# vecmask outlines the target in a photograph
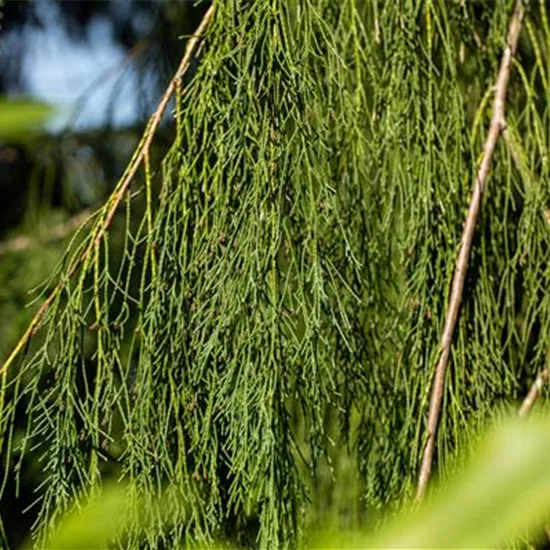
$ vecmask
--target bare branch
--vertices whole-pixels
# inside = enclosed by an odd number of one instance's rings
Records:
[[[0,242],[0,256],[11,253],[20,252],[45,242],[49,242],[63,238],[67,236],[83,223],[88,221],[93,212],[91,209],[85,209],[64,222],[49,229],[45,235],[39,238],[35,238],[25,235],[19,235],[3,242]]]
[[[512,60],[516,50],[525,8],[522,0],[517,0],[508,31],[507,44],[503,54],[495,88],[495,94],[492,117],[488,135],[484,147],[482,161],[477,175],[469,208],[464,227],[453,279],[450,299],[441,342],[441,354],[436,367],[431,396],[427,430],[427,439],[419,475],[416,499],[422,500],[427,489],[431,473],[437,430],[440,416],[446,368],[448,363],[454,331],[462,298],[464,283],[467,272],[470,253],[481,202],[495,147],[499,137],[505,126],[504,107]]]
[[[95,236],[79,258],[70,269],[67,275],[68,279],[72,278],[78,268],[89,255],[94,250],[100,245],[102,239],[109,228],[116,211],[129,188],[141,164],[149,151],[153,138],[172,95],[179,85],[188,68],[199,43],[200,38],[204,33],[215,11],[215,3],[213,3],[206,12],[192,37],[188,41],[184,55],[176,72],[169,84],[159,104],[151,117],[140,142],[125,173],[104,208],[103,222],[95,231]],[[39,327],[44,315],[62,288],[66,278],[57,284],[38,310],[24,334],[18,342],[0,370],[0,375],[5,376],[10,365],[25,346]]]

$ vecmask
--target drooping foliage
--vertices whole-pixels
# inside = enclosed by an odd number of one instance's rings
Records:
[[[504,43],[512,2],[309,0],[220,0],[200,47],[196,70],[178,91],[174,108],[175,142],[158,170],[145,159],[142,185],[130,192],[108,232],[102,232],[113,198],[76,237],[45,292],[58,280],[61,286],[27,347],[3,374],[1,432],[6,476],[19,476],[34,458],[45,471],[36,495],[38,545],[61,511],[111,476],[131,481],[140,498],[152,499],[161,491],[174,501],[168,529],[152,504],[148,513],[158,520],[146,532],[148,548],[172,547],[185,540],[229,539],[260,548],[292,547],[306,521],[314,521],[316,494],[343,460],[356,469],[365,514],[410,497],[423,444],[428,397],[461,230],[490,115],[491,91]],[[531,5],[510,86],[506,129],[494,159],[475,243],[450,365],[437,448],[440,467],[500,405],[514,405],[545,361],[550,344],[548,172],[550,31],[544,1]],[[337,479],[323,497],[340,503],[352,490]],[[124,546],[138,548],[137,527]]]

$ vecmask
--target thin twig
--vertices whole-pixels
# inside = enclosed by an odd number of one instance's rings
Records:
[[[547,383],[550,377],[550,374],[548,368],[544,368],[538,375],[522,403],[518,412],[519,417],[522,418],[526,416],[531,410],[535,404],[545,383]],[[546,524],[545,527],[545,531],[548,541],[550,541],[550,525]]]
[[[215,11],[215,3],[213,2],[206,12],[195,32],[188,41],[184,55],[176,72],[169,84],[157,108],[151,117],[136,151],[125,174],[119,183],[105,207],[105,214],[103,223],[96,231],[95,236],[77,261],[68,272],[67,277],[60,281],[42,304],[22,337],[18,342],[0,370],[0,375],[4,377],[12,362],[26,345],[39,326],[44,315],[62,288],[67,279],[72,278],[78,268],[93,250],[97,248],[109,228],[116,211],[127,191],[139,167],[149,150],[156,130],[173,93],[179,85],[190,64],[192,58],[201,37],[204,33]]]
[[[527,395],[524,399],[522,403],[518,413],[520,417],[526,416],[530,411],[534,405],[537,400],[544,385],[550,379],[550,374],[547,368],[544,368],[539,374],[533,383]]]
[[[439,420],[444,389],[444,381],[455,327],[462,298],[464,283],[467,272],[470,253],[482,197],[492,158],[498,138],[505,125],[504,110],[507,88],[513,56],[516,50],[525,8],[522,0],[517,0],[508,31],[507,46],[504,51],[496,84],[492,119],[483,153],[462,235],[461,245],[454,274],[450,299],[441,342],[441,354],[436,367],[431,396],[427,430],[427,440],[422,459],[417,488],[417,500],[423,500],[430,478],[435,447],[435,441]]]

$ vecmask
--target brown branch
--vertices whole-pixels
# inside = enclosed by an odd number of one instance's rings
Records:
[[[547,368],[544,368],[539,374],[533,383],[527,395],[524,399],[522,403],[518,413],[520,417],[526,416],[530,411],[534,405],[537,400],[544,385],[550,379],[550,374]]]
[[[441,342],[441,353],[435,371],[430,403],[427,431],[427,440],[422,459],[417,488],[417,500],[423,500],[430,478],[435,447],[435,441],[439,420],[444,389],[445,373],[449,358],[454,331],[462,298],[464,283],[468,267],[469,257],[482,198],[492,158],[500,133],[505,128],[504,110],[507,88],[513,56],[516,50],[524,12],[523,0],[517,0],[508,31],[507,44],[503,54],[495,88],[495,95],[492,118],[473,192],[463,231],[460,249],[454,273],[450,299]]]
[[[158,127],[166,108],[173,93],[179,85],[189,66],[200,39],[204,33],[215,11],[215,2],[207,10],[195,32],[188,41],[184,55],[176,72],[169,84],[159,104],[151,117],[136,151],[125,174],[115,189],[111,197],[105,206],[105,213],[103,223],[95,231],[95,235],[80,257],[70,269],[66,277],[57,284],[38,310],[24,334],[18,342],[0,370],[0,375],[5,376],[10,365],[25,346],[39,327],[43,317],[62,288],[65,281],[73,276],[78,268],[93,250],[97,248],[109,228],[116,211],[127,191],[141,163],[149,151],[155,132]]]

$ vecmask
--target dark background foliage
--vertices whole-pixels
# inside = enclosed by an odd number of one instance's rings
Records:
[[[28,305],[32,298],[28,291],[46,278],[60,258],[73,226],[72,220],[78,221],[82,212],[90,212],[106,198],[123,171],[148,117],[156,105],[184,50],[185,36],[194,31],[209,2],[138,0],[73,1],[53,0],[45,2],[17,0],[0,4],[0,97],[32,98],[33,94],[28,67],[32,70],[41,70],[32,61],[32,37],[36,29],[51,34],[51,17],[54,13],[64,41],[57,48],[80,47],[82,64],[94,63],[92,46],[94,22],[100,21],[111,30],[112,42],[123,51],[122,61],[109,63],[104,74],[78,83],[84,91],[75,104],[54,106],[73,110],[73,116],[54,129],[46,128],[20,139],[0,141],[0,314],[4,320],[0,329],[0,353],[3,361],[28,322],[35,308]],[[31,487],[40,481],[41,464],[24,464],[28,472],[15,500],[14,479],[6,478],[7,488],[0,504],[0,513],[7,527],[7,537],[11,547],[17,547],[27,533],[35,517],[33,510],[22,513],[34,499]],[[116,81],[133,75],[135,103],[138,108],[129,124],[116,122],[113,108],[105,103],[97,117],[86,113],[86,104],[108,78],[116,83],[109,86],[109,96],[115,107],[122,99]],[[153,151],[157,159],[162,155],[172,136],[172,125],[168,122],[161,130]],[[50,84],[63,97],[72,75],[67,74],[67,78]],[[63,66],[64,58],[62,51],[56,61]]]

